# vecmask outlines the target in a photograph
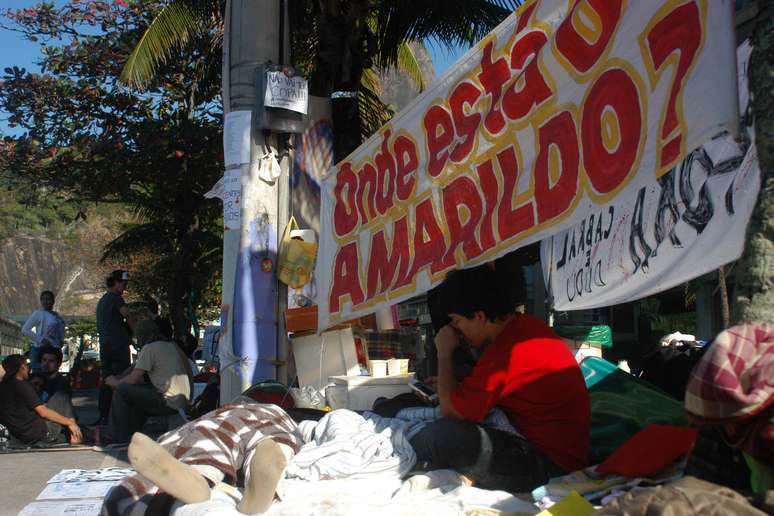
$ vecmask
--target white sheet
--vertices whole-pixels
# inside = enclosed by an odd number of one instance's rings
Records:
[[[502,491],[488,491],[465,485],[458,474],[449,470],[438,470],[422,475],[416,475],[402,482],[395,479],[328,480],[316,481],[286,480],[284,487],[284,497],[282,501],[276,501],[265,514],[273,516],[324,516],[364,514],[371,516],[397,516],[422,514],[447,515],[463,515],[474,509],[489,509],[510,513],[538,514],[539,508]],[[212,499],[205,503],[175,506],[170,514],[176,516],[238,516],[236,508],[240,495],[233,487],[223,485],[214,490]]]
[[[405,436],[404,431],[409,423],[394,419],[382,418],[375,414],[360,415],[352,411],[340,409],[326,415],[319,422],[303,421],[298,426],[305,444],[292,460],[287,469],[287,477],[312,480],[351,478],[356,479],[367,478],[372,479],[399,478],[409,472],[416,462],[416,455]]]

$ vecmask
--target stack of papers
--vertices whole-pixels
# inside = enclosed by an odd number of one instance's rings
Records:
[[[25,506],[19,514],[21,516],[65,516],[98,516],[105,496],[112,487],[129,474],[133,473],[133,469],[121,468],[105,468],[94,470],[64,469],[49,480],[46,486],[35,501]]]

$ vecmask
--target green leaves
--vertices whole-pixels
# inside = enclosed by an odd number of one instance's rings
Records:
[[[205,34],[211,29],[219,31],[222,17],[221,3],[213,0],[173,0],[160,10],[135,46],[122,71],[120,79],[124,84],[141,90],[155,78],[160,65],[168,62],[175,50],[180,50],[195,36]],[[220,48],[211,48],[207,51],[220,52]]]
[[[208,294],[220,275],[222,247],[221,203],[202,197],[222,174],[222,133],[219,103],[219,55],[213,57],[203,50],[213,40],[192,38],[185,47],[174,51],[172,60],[157,67],[158,78],[141,92],[127,88],[117,81],[133,44],[143,33],[157,11],[159,2],[134,0],[124,4],[92,0],[87,2],[72,0],[58,8],[30,9],[12,19],[22,33],[47,39],[44,53],[40,54],[44,72],[36,74],[14,67],[3,72],[0,105],[22,132],[19,136],[0,141],[0,187],[13,181],[14,192],[28,192],[36,204],[0,196],[0,232],[19,232],[19,224],[44,231],[85,226],[78,213],[118,205],[106,219],[126,222],[115,239],[101,234],[94,250],[102,251],[98,242],[110,242],[100,254],[109,261],[120,259],[122,266],[136,272],[133,290],[162,296],[169,304],[186,305],[186,298],[175,293],[190,293],[211,303],[215,297]]]

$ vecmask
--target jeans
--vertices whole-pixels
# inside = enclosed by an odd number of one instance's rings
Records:
[[[114,389],[107,427],[104,432],[105,442],[127,442],[133,433],[141,430],[148,416],[161,415],[170,415],[178,412],[168,406],[163,395],[150,384],[120,384]]]
[[[430,423],[413,437],[410,442],[417,455],[418,465],[424,465],[430,469],[453,469],[473,479],[478,487],[486,489],[501,490],[517,493],[526,492],[546,483],[552,477],[567,474],[564,470],[555,464],[525,439],[509,433],[479,426],[473,422],[444,418]]]
[[[28,360],[31,371],[35,372],[39,372],[41,369],[41,347],[37,346],[31,346],[29,350]]]

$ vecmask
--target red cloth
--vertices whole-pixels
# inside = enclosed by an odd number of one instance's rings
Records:
[[[453,407],[467,420],[480,422],[493,407],[498,406],[506,413],[514,427],[527,439],[550,458],[554,463],[568,471],[574,471],[587,466],[589,447],[591,418],[589,397],[583,375],[575,359],[564,342],[543,322],[529,315],[516,314],[497,338],[488,345],[473,371],[452,394]]]
[[[597,472],[615,474],[630,477],[644,477],[654,475],[659,472],[690,451],[694,444],[698,433],[698,429],[666,425],[652,424],[641,430],[617,449],[612,455],[596,468]]]

